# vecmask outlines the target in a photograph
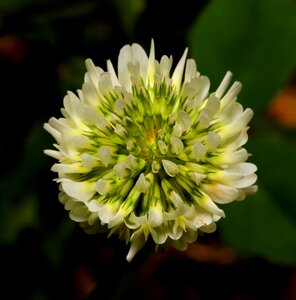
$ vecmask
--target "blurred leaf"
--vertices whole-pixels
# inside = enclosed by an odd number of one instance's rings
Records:
[[[65,219],[62,219],[58,229],[53,232],[55,233],[47,233],[46,238],[43,243],[43,249],[45,254],[46,254],[50,261],[53,267],[57,270],[61,269],[61,267],[64,257],[64,250],[68,242],[70,237],[74,230],[76,224],[73,222],[68,218],[63,218]]]
[[[137,20],[139,16],[145,9],[146,4],[146,0],[126,0],[128,1],[115,0],[114,3],[116,6],[118,10],[118,15],[121,20],[126,32],[126,33],[131,34],[134,32],[134,27]]]
[[[81,86],[81,82],[83,82],[84,75],[86,72],[85,59],[84,57],[76,56],[69,56],[66,62],[62,64],[59,65],[58,70],[60,89],[62,93],[65,93],[65,91],[69,90],[76,91],[78,86]]]
[[[38,224],[37,199],[32,195],[22,198],[18,203],[12,203],[9,207],[5,209],[5,214],[2,209],[0,221],[1,230],[0,233],[0,244],[7,244],[15,242],[18,238],[22,230],[27,227],[36,227]]]
[[[46,14],[43,16],[51,19],[63,19],[80,18],[83,16],[88,15],[94,11],[98,4],[98,2],[92,0],[86,1],[87,0],[83,1],[77,1],[61,3],[62,5],[59,6],[53,10],[48,10]]]
[[[227,70],[231,70],[234,74],[234,79],[242,82],[244,86],[240,98],[246,105],[250,106],[256,111],[262,111],[273,95],[291,78],[296,66],[296,3],[289,0],[244,0],[240,1],[232,0],[212,0],[190,29],[188,38],[192,49],[192,54],[196,58],[199,70],[210,78],[215,90]]]
[[[250,158],[258,167],[258,181],[259,191],[254,195],[249,197],[243,201],[230,204],[225,206],[226,219],[221,221],[221,235],[232,248],[245,255],[250,255],[261,256],[275,263],[284,264],[296,264],[296,204],[295,200],[296,188],[295,184],[296,148],[296,143],[291,136],[287,137],[269,128],[269,124],[265,124],[261,122],[260,127],[251,134],[247,147],[248,151],[254,155]]]
[[[9,170],[4,178],[1,178],[0,185],[0,195],[2,200],[9,202],[15,195],[24,191],[28,191],[35,188],[36,181],[42,168],[46,165],[48,161],[48,157],[43,153],[43,149],[50,146],[51,139],[45,132],[42,125],[37,122],[31,129],[26,137],[23,149],[20,149],[20,163],[13,169]]]
[[[271,195],[260,185],[260,189],[256,194],[241,202],[233,202],[225,207],[226,218],[222,220],[219,227],[222,237],[228,245],[243,255],[257,256],[265,258],[273,263],[288,265],[296,265],[296,226],[294,222],[273,203]]]
[[[18,235],[24,227],[37,225],[38,219],[36,188],[36,184],[42,168],[46,165],[48,158],[44,155],[43,150],[48,146],[48,135],[44,134],[44,130],[40,124],[36,124],[30,131],[25,141],[23,152],[20,151],[23,155],[21,162],[15,169],[10,170],[0,182],[0,224],[1,228],[0,239],[0,243],[7,243],[14,242]]]
[[[293,219],[296,226],[296,203],[295,199],[296,191],[295,180],[296,154],[296,142],[293,136],[286,136],[261,125],[261,130],[258,128],[257,132],[250,136],[247,146],[248,151],[252,154],[251,160],[258,166],[258,177],[264,186],[268,191],[272,197],[271,200],[288,215]]]
[[[1,0],[0,3],[0,9],[8,10],[12,10],[16,8],[24,7],[24,6],[36,3],[41,0]]]

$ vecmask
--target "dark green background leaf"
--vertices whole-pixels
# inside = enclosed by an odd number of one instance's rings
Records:
[[[257,112],[262,112],[269,101],[292,77],[296,64],[296,3],[288,0],[244,0],[240,1],[232,0],[212,0],[199,19],[193,24],[188,37],[193,57],[197,60],[198,67],[202,73],[210,77],[214,89],[216,88],[227,70],[233,71],[235,80],[243,82],[243,89],[240,96],[240,101],[251,107]]]
[[[277,206],[272,199],[272,196],[261,186],[257,193],[242,202],[235,202],[230,204],[225,207],[226,218],[220,222],[220,230],[222,237],[228,245],[240,253],[247,256],[263,257],[274,263],[286,265],[296,265],[296,229],[295,220],[293,220]]]

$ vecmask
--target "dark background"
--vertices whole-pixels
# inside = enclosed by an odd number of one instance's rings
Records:
[[[295,180],[296,158],[296,88],[295,84],[296,48],[296,1],[282,0],[211,0],[196,1],[116,0],[61,1],[55,0],[0,0],[0,84],[1,118],[0,153],[1,157],[0,182],[0,245],[1,299],[172,299],[280,299],[287,300],[296,299],[296,196]],[[258,166],[258,192],[244,201],[225,205],[226,218],[219,223],[217,233],[203,235],[183,253],[168,247],[156,253],[150,243],[128,264],[125,259],[128,249],[125,244],[114,237],[107,238],[104,234],[90,236],[82,232],[78,225],[71,221],[58,198],[58,187],[54,181],[55,175],[49,170],[54,161],[43,154],[43,149],[52,148],[53,140],[43,128],[43,124],[52,116],[59,117],[63,98],[68,90],[75,91],[81,87],[85,70],[84,62],[88,57],[105,70],[107,58],[116,66],[119,50],[124,44],[138,42],[148,53],[152,37],[155,42],[157,60],[163,55],[173,55],[174,63],[178,61],[185,48],[189,46],[189,57],[195,58],[200,72],[210,77],[213,92],[228,69],[234,72],[234,80],[242,81],[244,87],[238,100],[246,107],[251,107],[255,113],[249,133],[248,151],[253,154],[249,159]]]

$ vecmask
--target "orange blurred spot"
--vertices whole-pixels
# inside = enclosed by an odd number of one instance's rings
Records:
[[[188,257],[196,261],[203,263],[212,263],[222,265],[226,265],[234,263],[238,261],[239,257],[232,250],[221,244],[212,244],[214,245],[209,244],[193,243],[188,246],[188,248],[185,253],[187,257]]]
[[[290,129],[296,129],[296,86],[292,86],[285,89],[281,92],[279,94],[272,102],[271,105],[268,110],[268,115],[277,122],[282,125]]]
[[[149,132],[147,132],[146,136],[148,141],[150,144],[154,144],[155,142],[155,131],[153,130]]]
[[[74,271],[74,278],[75,298],[78,300],[86,299],[89,294],[94,290],[96,286],[95,279],[94,275],[91,270],[88,266],[84,264],[79,264]]]
[[[28,50],[26,45],[24,41],[23,41],[19,38],[11,35],[8,35],[0,37],[0,56],[1,56],[10,60],[14,62],[18,62],[24,59],[27,54]]]

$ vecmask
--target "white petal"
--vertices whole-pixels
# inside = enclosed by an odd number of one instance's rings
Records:
[[[208,134],[207,138],[206,143],[207,150],[211,152],[216,151],[221,139],[219,135],[215,132],[214,131],[210,131]]]
[[[79,173],[83,172],[83,168],[80,163],[76,163],[68,164],[57,163],[52,166],[51,171],[55,172],[66,173]]]
[[[193,221],[196,226],[196,228],[199,228],[203,226],[211,224],[213,221],[213,217],[211,213],[201,207],[197,207],[199,208],[195,208],[195,216],[193,217]]]
[[[84,83],[82,86],[82,90],[84,99],[84,103],[88,104],[95,108],[97,107],[99,103],[99,99],[98,90],[90,83]],[[97,85],[98,87],[98,84]]]
[[[106,130],[109,124],[108,123],[104,116],[100,115],[98,115],[98,119],[96,125],[97,128],[103,132],[109,133],[107,132],[106,131]]]
[[[147,85],[149,81],[149,85],[151,88],[154,84],[155,66],[155,51],[154,42],[152,38],[151,43],[151,44],[149,56],[147,70],[147,75],[146,83]]]
[[[215,231],[217,227],[215,223],[211,223],[211,224],[203,226],[199,228],[200,230],[207,233],[211,233],[215,232]]]
[[[133,169],[137,168],[139,159],[133,155],[131,154],[129,155],[128,155],[125,161],[125,163],[127,167],[128,168],[132,170]]]
[[[131,47],[132,48],[133,62],[136,63],[138,62],[140,66],[140,74],[143,79],[145,79],[147,73],[148,57],[145,51],[139,44],[135,43],[133,43]]]
[[[87,206],[90,212],[98,212],[100,208],[100,206],[96,200],[91,200],[91,201],[87,203]]]
[[[66,193],[62,192],[60,192],[58,196],[59,201],[64,205],[66,210],[70,210],[72,203],[74,202],[72,198],[67,195]]]
[[[198,128],[200,129],[204,129],[208,127],[209,127],[210,123],[210,118],[208,114],[207,114],[205,110],[202,110],[199,115],[198,118]]]
[[[239,114],[237,114],[237,117],[229,124],[223,127],[220,133],[224,143],[226,143],[231,139],[236,136],[245,129],[252,118],[254,113],[253,112],[250,108],[247,108],[243,113]]]
[[[101,195],[103,195],[107,194],[110,190],[111,189],[110,182],[108,180],[100,179],[99,179],[96,184],[95,187],[96,191]]]
[[[127,89],[130,93],[131,91],[131,86],[130,73],[128,69],[128,65],[131,63],[133,64],[137,64],[137,62],[140,66],[140,73],[143,79],[145,79],[146,78],[148,59],[147,55],[143,48],[139,45],[135,44],[130,45],[125,45],[120,51],[118,59],[118,76],[119,80],[123,87]]]
[[[65,143],[69,143],[67,144],[70,145],[76,148],[89,148],[90,144],[91,144],[91,140],[89,140],[86,136],[80,135],[76,135],[78,136],[72,136],[74,137],[68,136],[70,137],[65,137]]]
[[[173,130],[172,135],[178,137],[180,137],[182,134],[182,128],[181,124],[177,123],[176,123],[173,128]]]
[[[185,229],[181,226],[180,225],[178,217],[174,220],[173,221],[173,225],[170,226],[172,227],[170,232],[168,233],[169,237],[173,240],[178,240],[182,237],[184,230]]]
[[[171,152],[177,155],[178,155],[183,152],[184,148],[183,142],[178,138],[173,136],[170,138],[171,148]]]
[[[94,167],[97,163],[97,158],[92,155],[91,155],[87,153],[84,153],[80,156],[82,165],[86,168],[90,168]]]
[[[86,202],[90,200],[96,192],[95,187],[95,182],[76,182],[69,179],[63,179],[61,183],[62,185],[63,190],[71,197],[79,201]]]
[[[172,66],[172,57],[168,58],[165,54],[164,57],[163,55],[160,61],[160,71],[161,75],[165,76],[163,77],[168,77],[170,73],[170,70]]]
[[[245,162],[243,163],[242,163],[230,166],[227,170],[229,172],[237,173],[240,174],[245,175],[243,176],[249,175],[257,171],[257,166],[252,163]]]
[[[120,209],[119,209],[114,216],[111,217],[108,224],[108,228],[111,228],[116,226],[124,222],[124,218],[125,218],[127,213],[124,210]]]
[[[162,160],[162,163],[165,171],[169,176],[174,177],[179,173],[179,168],[176,164],[169,160]]]
[[[159,150],[161,154],[166,154],[168,150],[168,146],[161,140],[159,140],[158,143]]]
[[[126,219],[126,224],[128,228],[133,229],[139,228],[142,225],[147,223],[147,215],[136,216],[134,212],[132,212],[129,217],[127,221]]]
[[[85,79],[86,79],[85,82],[89,81],[87,79],[91,80],[90,81],[97,90],[98,86],[98,82],[100,77],[100,74],[104,71],[100,68],[95,66],[91,59],[86,59],[85,63],[86,65],[87,71],[88,71],[86,75],[87,75]]]
[[[107,203],[100,206],[98,213],[100,220],[104,223],[109,225],[110,221],[115,218],[116,215],[120,206],[120,203],[121,202],[117,201],[112,203],[107,202]]]
[[[210,81],[208,77],[206,76],[201,76],[199,77],[198,78],[199,90],[197,95],[196,95],[194,99],[194,103],[193,108],[196,109],[200,106],[201,103],[208,95],[209,90],[210,86]]]
[[[195,181],[197,185],[200,185],[200,182],[207,177],[206,176],[206,175],[195,172],[194,171],[193,176]]]
[[[196,77],[200,74],[197,71],[197,69],[196,64],[194,59],[187,59],[186,64],[185,71],[184,82],[190,82],[192,78]]]
[[[152,172],[154,173],[158,173],[161,167],[159,163],[159,162],[154,160],[152,163],[151,168],[152,168]]]
[[[231,202],[239,198],[239,192],[237,188],[217,183],[216,184],[212,183],[213,184],[203,184],[202,186],[209,196],[212,198],[214,202],[223,204]]]
[[[232,152],[228,152],[219,154],[219,155],[208,158],[209,161],[214,164],[227,165],[229,165],[241,163],[247,160],[249,156],[248,151],[247,153],[246,149],[242,148],[242,149]]]
[[[115,113],[121,116],[122,116],[126,113],[124,111],[126,108],[126,102],[122,99],[118,99],[115,101],[114,108]]]
[[[128,140],[127,144],[126,142],[126,147],[129,152],[130,150],[130,152],[135,150],[136,147],[135,144],[132,140]]]
[[[80,203],[74,202],[69,213],[69,217],[74,221],[79,222],[85,222],[87,221],[90,214],[89,210],[88,209],[83,203]]]
[[[200,205],[203,208],[207,210],[207,211],[222,217],[225,217],[224,211],[219,208],[211,199],[207,194],[203,193],[202,192],[202,197],[194,197],[194,198],[199,206]]]
[[[207,101],[206,105],[204,109],[205,109],[208,115],[212,116],[218,112],[220,108],[220,99],[214,96],[210,96]]]
[[[95,108],[92,107],[88,105],[89,106],[86,106],[84,110],[84,114],[83,119],[88,123],[92,125],[96,125],[96,124],[98,121],[98,113],[95,109]]]
[[[117,176],[121,179],[122,179],[128,176],[129,172],[127,167],[125,163],[124,162],[120,162],[118,163],[113,167],[113,171],[116,176]]]
[[[257,175],[255,174],[251,174],[244,177],[244,178],[237,181],[233,182],[233,185],[238,188],[245,188],[252,185],[256,182],[257,178]]]
[[[50,133],[59,144],[61,143],[61,133],[56,129],[52,127],[49,123],[45,123],[44,126],[43,126],[46,131]]]
[[[113,87],[110,74],[106,72],[103,72],[99,80],[99,89],[102,95],[104,96],[108,96],[113,91]]]
[[[104,146],[100,148],[98,152],[98,156],[100,160],[106,167],[111,163],[112,159],[112,155],[111,150],[109,146]]]
[[[143,234],[141,230],[139,228],[138,230],[134,232],[131,238],[131,246],[127,255],[126,258],[127,261],[130,262],[138,251],[143,247],[145,243],[145,239]]]
[[[44,153],[47,155],[59,160],[63,157],[61,153],[59,151],[47,149],[43,151],[45,152]]]
[[[230,89],[228,91],[225,95],[221,100],[221,106],[223,107],[236,100],[236,96],[238,95],[242,88],[242,84],[241,83],[236,81],[237,82],[234,82]]]
[[[181,197],[174,191],[172,193],[172,200],[175,206],[178,207],[183,206],[184,204],[184,203]]]
[[[135,185],[136,190],[141,193],[147,193],[148,191],[148,184],[143,173],[141,173]]]
[[[192,124],[191,119],[188,113],[187,113],[183,111],[179,111],[178,114],[178,121],[181,126],[183,131],[188,132],[190,129]]]
[[[187,48],[186,48],[183,54],[174,71],[172,77],[172,83],[176,88],[177,92],[180,90],[183,74],[185,62],[188,50]]]
[[[118,79],[115,71],[111,61],[109,60],[107,60],[107,69],[110,75],[111,80],[113,87],[117,86],[121,86],[121,85]]]
[[[83,111],[83,106],[80,100],[74,93],[69,91],[67,95],[64,98],[63,103],[66,110],[70,117],[75,120],[76,118],[81,119],[81,118]]]
[[[168,233],[167,230],[161,229],[159,230],[151,230],[151,235],[153,239],[156,244],[164,244],[166,241],[168,237]]]
[[[117,135],[123,138],[125,137],[127,132],[125,128],[120,124],[116,124],[114,131]]]
[[[215,93],[215,95],[219,98],[221,98],[226,90],[229,84],[232,77],[232,73],[229,71],[227,71],[227,72],[218,88]]]
[[[150,207],[148,217],[149,222],[150,222],[153,227],[161,225],[163,221],[163,214],[162,207],[159,203],[155,206]]]
[[[258,187],[257,185],[253,185],[248,187],[242,189],[242,190],[246,195],[250,195],[256,192],[257,192],[258,188]]]
[[[196,142],[192,148],[192,153],[195,159],[198,161],[205,156],[205,155],[207,151],[206,147],[200,142]]]

